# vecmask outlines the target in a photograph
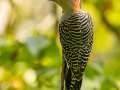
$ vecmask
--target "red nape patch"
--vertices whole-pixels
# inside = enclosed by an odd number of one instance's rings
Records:
[[[80,11],[80,0],[73,0],[73,11],[75,12]]]

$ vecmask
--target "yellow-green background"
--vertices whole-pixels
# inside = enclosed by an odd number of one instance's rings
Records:
[[[0,90],[59,90],[60,86],[61,59],[61,48],[59,40],[57,29],[57,24],[60,18],[61,14],[61,8],[57,6],[51,2],[46,0],[0,0]],[[94,43],[93,48],[84,76],[84,78],[81,90],[120,90],[120,0],[83,0],[82,5],[82,9],[87,10],[91,15],[93,20],[94,26]]]

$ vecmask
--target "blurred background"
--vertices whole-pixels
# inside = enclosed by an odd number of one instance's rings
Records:
[[[61,60],[61,49],[57,27],[58,20],[60,19],[61,13],[61,8],[53,3],[46,0],[0,0],[0,90],[59,90],[60,86],[60,82]],[[83,0],[83,6],[82,4],[83,9],[88,11],[91,15],[93,19],[94,25],[94,46],[85,73],[82,88],[81,90],[120,90],[120,0]]]

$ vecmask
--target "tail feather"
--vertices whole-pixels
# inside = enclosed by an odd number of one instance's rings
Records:
[[[71,83],[71,70],[69,68],[68,70],[65,77],[65,86],[66,90],[69,90]]]
[[[74,79],[75,78],[71,78],[72,76],[71,70],[69,69],[65,77],[65,84],[66,90],[80,90],[82,82],[82,77],[80,81],[79,79],[79,81]]]
[[[76,81],[75,85],[75,89],[73,90],[80,90],[82,83],[82,78],[80,81]]]

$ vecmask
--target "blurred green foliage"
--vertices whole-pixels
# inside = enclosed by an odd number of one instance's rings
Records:
[[[61,48],[59,40],[59,36],[56,27],[57,19],[58,21],[61,14],[61,9],[53,3],[46,0],[0,0],[0,90],[59,90],[60,84],[61,60],[62,60],[61,53]],[[91,15],[93,19],[94,25],[94,45],[88,65],[86,69],[82,86],[82,90],[120,90],[120,32],[120,0],[83,0],[83,9],[87,10]]]

